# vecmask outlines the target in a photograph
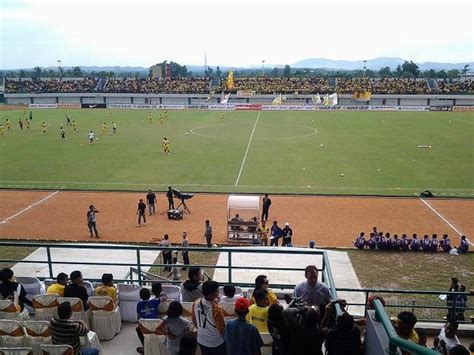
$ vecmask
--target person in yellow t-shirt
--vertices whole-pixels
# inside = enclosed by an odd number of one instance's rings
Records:
[[[73,131],[76,132],[77,132],[77,124],[75,120],[72,121]]]
[[[393,325],[398,336],[404,339],[409,340],[417,344],[420,344],[420,340],[418,335],[414,328],[417,322],[417,318],[412,312],[404,311],[399,313],[397,317],[391,317],[391,321]]]
[[[163,154],[169,154],[170,152],[170,143],[166,137],[164,137],[162,142]]]
[[[30,130],[30,122],[27,118],[25,121],[27,130]]]
[[[45,124],[44,120],[41,125],[42,129],[42,133],[45,135],[47,132],[46,122]]]
[[[164,118],[162,114],[160,114],[159,119],[160,120],[160,124],[163,124],[164,122]]]
[[[102,124],[101,131],[101,135],[104,135],[106,132],[108,127],[106,123],[105,122]]]
[[[148,114],[148,119],[149,123],[152,123],[153,119],[153,115],[151,111],[149,111]]]
[[[260,245],[268,246],[268,239],[269,229],[266,225],[266,221],[262,221],[260,226],[257,231],[260,241]]]
[[[256,303],[255,299],[253,294],[257,291],[261,289],[263,289],[267,291],[267,298],[269,302],[269,306],[278,302],[277,296],[275,294],[272,290],[267,287],[269,287],[269,283],[268,279],[266,275],[258,275],[255,280],[255,288],[253,291],[250,301],[251,306],[252,304]]]
[[[251,296],[255,298],[256,304],[252,304],[249,308],[249,312],[247,315],[247,321],[255,326],[261,334],[269,332],[267,324],[268,316],[269,303],[268,298],[268,291],[264,289],[259,289]]]
[[[107,113],[108,119],[111,119],[112,113],[111,109],[107,109]]]
[[[2,124],[0,124],[0,132],[1,136],[4,136],[4,128]]]
[[[95,288],[95,292],[96,296],[107,296],[111,298],[114,302],[116,305],[117,299],[117,291],[113,283],[113,275],[109,273],[106,273],[102,275],[102,285]]]
[[[223,122],[224,120],[224,113],[220,113],[220,121]]]
[[[7,118],[5,122],[5,124],[7,131],[11,131],[12,130],[11,125],[11,123],[9,119]]]
[[[64,289],[67,284],[69,280],[69,278],[67,274],[61,272],[57,275],[56,279],[56,283],[53,284],[48,287],[46,293],[49,294],[56,294],[60,296],[60,297],[64,297]]]

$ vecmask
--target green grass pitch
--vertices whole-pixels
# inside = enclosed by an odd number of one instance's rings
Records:
[[[159,117],[160,111],[153,111],[153,123],[148,123],[148,110],[113,110],[111,119],[107,118],[106,110],[33,110],[32,131],[20,131],[17,120],[23,116],[23,111],[0,111],[0,122],[11,119],[13,131],[0,138],[0,188],[34,188],[108,190],[164,190],[170,184],[183,191],[295,193],[412,196],[428,188],[440,196],[474,196],[474,115],[467,113],[443,112],[313,112],[228,111],[222,123],[218,111],[169,111],[167,120],[160,125]],[[79,131],[75,133],[65,125],[66,112],[78,123]],[[161,145],[164,136],[171,141],[171,155],[163,155]],[[92,129],[99,139],[88,145],[87,133]],[[60,123],[66,128],[66,141],[60,141]],[[43,120],[49,125],[47,135],[42,135],[40,125]],[[100,127],[104,121],[110,127],[105,135],[100,136]],[[117,122],[117,134],[109,134],[112,121]],[[418,148],[418,145],[431,145],[432,148]]]

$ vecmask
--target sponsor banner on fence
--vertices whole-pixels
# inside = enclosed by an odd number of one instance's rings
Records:
[[[399,111],[429,111],[429,106],[398,106],[397,109]]]
[[[370,106],[369,105],[368,110],[379,111],[396,111],[398,107],[396,106]]]
[[[62,109],[76,109],[81,108],[81,104],[65,103],[58,103],[57,106],[57,108]]]
[[[246,97],[253,96],[255,95],[255,91],[247,90],[240,90],[238,91],[237,92],[237,96],[242,96]]]
[[[196,104],[194,105],[187,105],[187,109],[196,110],[207,110],[209,106],[208,104]]]
[[[454,106],[453,110],[457,112],[474,112],[474,106]]]
[[[93,104],[83,104],[85,103],[81,104],[81,108],[90,109],[102,109],[107,107],[106,104],[101,103]]]
[[[57,104],[29,104],[29,108],[46,109],[50,109],[57,108]]]
[[[307,105],[262,105],[262,110],[276,111],[287,110],[304,111],[311,110],[315,110],[317,106]]]
[[[208,105],[208,109],[211,110],[233,110],[235,109],[234,105],[222,105],[216,104],[218,105],[214,105],[210,104],[212,105]]]
[[[262,105],[260,104],[235,104],[235,110],[260,110],[262,109]]]
[[[108,103],[107,108],[114,109],[140,109],[149,110],[168,109],[172,109],[179,110],[186,109],[188,105],[163,105],[141,104],[109,104]],[[193,106],[198,106],[196,105],[190,105]]]
[[[453,107],[449,105],[438,105],[434,106],[430,106],[430,111],[453,111]]]

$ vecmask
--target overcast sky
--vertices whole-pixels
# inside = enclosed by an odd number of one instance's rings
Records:
[[[207,52],[208,65],[248,66],[260,65],[264,59],[267,64],[290,64],[306,58],[322,58],[352,60],[370,59],[381,56],[396,57],[418,61],[459,62],[474,61],[473,1],[467,0],[366,0],[362,1],[340,0],[162,0],[0,0],[0,69],[56,66],[59,58],[64,66],[114,65],[147,67],[163,60],[173,61],[183,64],[204,65],[204,52]]]

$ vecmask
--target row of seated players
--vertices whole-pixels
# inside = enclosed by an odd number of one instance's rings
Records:
[[[447,234],[443,234],[443,239],[439,240],[438,241],[437,234],[432,234],[431,240],[426,233],[422,239],[418,239],[417,234],[413,234],[412,239],[408,238],[406,234],[402,234],[400,239],[396,233],[391,237],[390,233],[376,232],[371,232],[368,240],[366,240],[364,232],[361,232],[354,242],[354,246],[359,249],[363,249],[367,248],[373,250],[377,249],[382,250],[405,251],[411,250],[417,252],[417,251],[434,252],[441,250],[445,252],[454,254],[461,253],[467,253],[469,249],[469,242],[464,235],[461,237],[459,247],[453,247]]]
[[[274,94],[278,93],[287,94],[323,94],[336,92],[340,94],[352,94],[356,92],[362,92],[369,91],[373,94],[433,94],[425,79],[391,78],[335,78],[335,86],[331,86],[328,78],[319,77],[307,78],[277,78],[269,77],[245,78],[235,77],[234,82],[234,87],[230,92],[235,93],[240,90],[253,91],[258,94]],[[210,78],[174,78],[170,80],[145,78],[119,78],[109,79],[102,92],[115,93],[158,93],[181,94],[191,93],[202,94],[208,94]],[[22,93],[51,93],[62,92],[66,93],[95,92],[97,85],[97,79],[88,78],[83,80],[41,80],[37,81],[25,80],[20,81],[6,80],[5,90],[7,94]],[[474,81],[470,79],[459,79],[451,81],[438,80],[438,91],[449,94],[474,92]],[[226,87],[226,79],[221,79],[218,85],[214,88],[215,92],[228,91]]]

